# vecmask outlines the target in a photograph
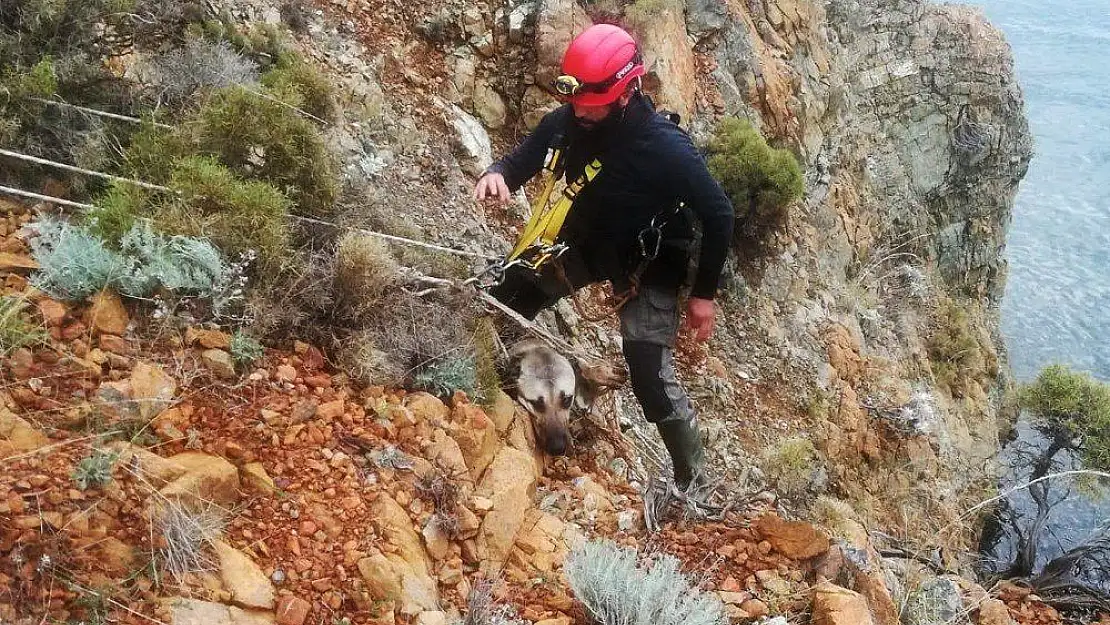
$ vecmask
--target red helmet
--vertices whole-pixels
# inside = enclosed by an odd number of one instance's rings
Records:
[[[632,36],[619,27],[608,24],[597,24],[586,29],[571,42],[563,58],[562,67],[563,74],[554,81],[553,87],[558,94],[577,104],[596,106],[610,104],[619,98],[625,91],[629,83],[645,73],[642,57]]]

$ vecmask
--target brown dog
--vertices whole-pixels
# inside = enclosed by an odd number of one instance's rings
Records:
[[[530,414],[541,445],[547,453],[557,456],[565,455],[570,445],[569,421],[571,407],[575,400],[576,384],[576,372],[569,360],[539,340],[526,340],[514,345],[509,351],[509,374],[507,378],[516,384],[510,390],[516,399]]]

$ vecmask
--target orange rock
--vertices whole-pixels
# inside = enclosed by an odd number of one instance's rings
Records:
[[[329,422],[342,416],[345,410],[345,403],[342,399],[321,404],[316,408],[316,417]]]
[[[864,598],[857,593],[825,581],[820,583],[813,588],[813,608],[812,625],[873,625],[873,621]]]
[[[130,322],[129,316],[118,294],[110,290],[104,290],[94,295],[90,300],[90,306],[85,313],[85,321],[92,329],[100,333],[120,335],[125,333]]]
[[[186,344],[190,346],[199,344],[203,349],[219,349],[226,350],[230,348],[231,336],[218,330],[189,327],[186,330],[185,340]]]
[[[800,560],[812,558],[827,552],[830,547],[830,540],[814,526],[805,522],[789,522],[782,519],[776,514],[769,513],[763,515],[756,520],[753,526],[762,539],[766,540],[778,551],[791,559]]]
[[[739,607],[749,615],[749,618],[758,619],[768,614],[768,606],[762,601],[758,599],[752,598],[741,603]]]
[[[276,621],[277,625],[303,625],[311,608],[311,604],[307,601],[301,598],[290,595],[284,595],[279,598],[275,612]]]
[[[49,327],[58,327],[62,325],[68,315],[68,311],[65,305],[55,300],[48,298],[43,298],[37,302],[37,306],[44,320],[44,323]]]

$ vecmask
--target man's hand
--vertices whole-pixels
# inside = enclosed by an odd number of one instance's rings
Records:
[[[502,174],[494,172],[490,172],[483,175],[476,184],[473,196],[474,200],[481,201],[492,197],[497,198],[501,203],[506,203],[510,200],[511,194]]]
[[[715,317],[715,305],[713,300],[692,297],[689,299],[686,320],[687,326],[691,328],[695,333],[695,342],[700,343],[706,341],[712,335]]]

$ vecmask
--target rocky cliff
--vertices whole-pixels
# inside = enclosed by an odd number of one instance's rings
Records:
[[[158,618],[171,623],[445,622],[459,613],[482,575],[505,578],[494,594],[546,625],[588,622],[560,579],[562,559],[586,535],[679,553],[689,570],[714,562],[699,578],[726,603],[733,622],[753,622],[768,615],[814,623],[942,623],[974,612],[978,623],[1009,623],[1006,606],[954,573],[964,573],[977,520],[963,513],[990,491],[1008,381],[998,330],[998,303],[1005,278],[1004,243],[1012,200],[1030,157],[1031,142],[1008,47],[999,33],[973,8],[917,1],[687,0],[493,2],[345,0],[315,3],[229,0],[214,4],[240,23],[292,28],[295,46],[340,85],[347,116],[325,127],[330,148],[362,195],[341,216],[345,224],[386,230],[476,252],[504,253],[525,212],[525,193],[509,207],[477,206],[468,197],[474,176],[555,104],[543,88],[572,34],[592,21],[620,20],[641,40],[651,70],[644,84],[661,106],[680,113],[697,141],[705,141],[723,116],[748,118],[773,144],[791,149],[804,167],[805,195],[765,250],[737,249],[722,296],[718,332],[706,349],[683,345],[680,371],[704,415],[710,454],[733,512],[708,525],[680,522],[656,535],[645,527],[645,479],[665,457],[627,390],[608,394],[583,421],[574,457],[556,462],[537,453],[527,416],[501,399],[483,410],[460,395],[445,402],[340,370],[341,356],[304,343],[276,345],[249,372],[235,371],[228,335],[209,329],[169,330],[109,297],[86,305],[64,305],[29,287],[24,210],[10,205],[3,233],[5,292],[27,296],[50,335],[47,344],[6,357],[0,400],[0,555],[0,618]],[[577,346],[620,360],[615,322],[582,319],[600,300],[592,291],[542,317],[545,324]],[[177,585],[157,576],[179,511],[186,511],[197,552]],[[87,446],[122,427],[125,440],[104,448],[99,489],[69,488],[72,476],[91,457]],[[1017,617],[1037,600],[1010,588],[1003,596]],[[141,65],[141,51],[114,61],[125,75]]]

